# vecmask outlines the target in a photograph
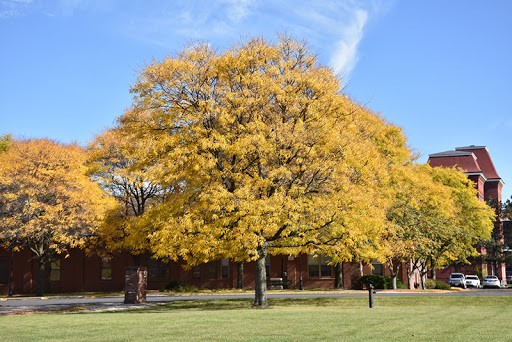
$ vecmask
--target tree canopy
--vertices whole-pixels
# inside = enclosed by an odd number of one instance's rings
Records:
[[[162,189],[173,189],[172,193],[133,219],[125,232],[149,243],[148,247],[159,259],[181,259],[192,265],[226,257],[239,261],[257,260],[256,305],[266,305],[264,260],[267,254],[325,253],[333,256],[338,261],[372,257],[385,227],[385,210],[390,199],[390,191],[383,191],[393,165],[409,162],[410,154],[401,131],[340,93],[340,83],[330,69],[318,65],[305,45],[282,36],[275,45],[260,39],[252,39],[223,53],[218,53],[207,45],[195,45],[185,49],[177,55],[152,64],[143,70],[131,91],[135,94],[133,106],[120,118],[116,129],[119,138],[134,145],[130,150],[130,164],[123,166],[127,173],[143,174],[144,184],[155,184]]]
[[[433,269],[444,266],[453,262],[468,262],[468,257],[477,255],[476,245],[484,240],[489,238],[494,225],[495,213],[487,204],[479,200],[474,185],[466,176],[463,171],[452,168],[433,168],[428,165],[414,165],[405,168],[394,174],[396,192],[394,201],[388,212],[389,228],[385,240],[389,245],[386,263],[391,268],[395,277],[401,263],[411,261],[413,267],[408,270],[410,278],[414,270],[419,270],[424,276],[428,266]]]
[[[93,234],[103,218],[103,211],[110,206],[110,202],[100,187],[87,174],[85,150],[77,145],[64,145],[45,139],[13,140],[6,152],[0,154],[0,243],[13,248],[27,247],[33,252],[40,265],[40,272],[38,282],[38,293],[42,294],[45,290],[49,264],[56,254],[67,254],[70,248],[83,247],[87,238]]]

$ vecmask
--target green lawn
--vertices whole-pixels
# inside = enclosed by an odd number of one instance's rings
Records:
[[[357,298],[272,300],[268,309],[253,309],[249,300],[182,301],[145,309],[119,312],[89,313],[59,313],[0,316],[0,341],[451,341],[512,341],[512,297],[376,297],[374,308],[369,310],[367,298]]]

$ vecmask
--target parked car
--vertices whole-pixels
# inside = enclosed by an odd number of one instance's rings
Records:
[[[507,275],[509,276],[506,276],[506,280],[507,284],[512,284],[512,277],[511,275]]]
[[[485,288],[499,288],[501,287],[501,283],[499,278],[496,276],[485,276],[482,282],[482,287]]]
[[[465,278],[465,282],[467,287],[472,287],[479,288],[481,287],[481,283],[479,277],[475,275],[466,275]]]
[[[466,288],[465,276],[461,273],[451,273],[450,276],[448,280],[448,283],[452,286],[458,286],[464,288]]]

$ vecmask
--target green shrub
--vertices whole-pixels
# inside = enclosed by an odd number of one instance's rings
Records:
[[[173,281],[168,284],[165,288],[165,290],[169,291],[178,292],[195,292],[197,291],[197,287],[186,282],[187,281],[180,280],[176,280],[178,281]]]
[[[407,288],[403,282],[400,278],[397,278],[397,289],[405,289]],[[390,277],[390,286],[388,287],[392,288],[391,279]]]
[[[392,289],[392,279],[390,276],[374,275],[365,275],[359,278],[358,282],[367,288],[371,284],[376,289]],[[401,279],[397,278],[396,280],[397,284],[397,289],[405,289],[406,287],[404,283],[403,283]]]
[[[448,290],[451,288],[449,284],[443,281],[439,280],[435,280],[435,285],[436,283],[435,289]]]
[[[426,289],[436,289],[436,281],[432,279],[427,279],[426,282]]]
[[[379,275],[364,275],[359,279],[362,284],[367,287],[371,286],[372,284],[375,289],[388,289],[389,287],[390,281],[390,277],[383,276]]]
[[[435,289],[448,290],[450,289],[450,285],[447,283],[443,281],[439,280],[427,279],[426,284],[426,288],[429,289]]]

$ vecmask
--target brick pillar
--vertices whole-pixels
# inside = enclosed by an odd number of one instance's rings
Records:
[[[125,272],[125,293],[124,304],[137,304],[146,302],[147,276],[147,267],[142,267],[133,266],[127,268]]]

